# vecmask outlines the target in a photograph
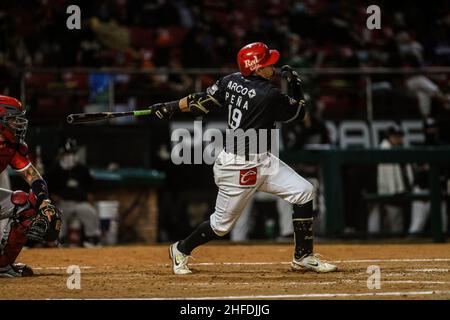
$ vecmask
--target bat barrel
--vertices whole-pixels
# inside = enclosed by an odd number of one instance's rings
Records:
[[[127,116],[136,116],[134,117],[141,116],[150,115],[152,112],[152,110],[135,110],[137,111],[117,112],[99,112],[89,113],[69,114],[66,118],[67,123],[72,124],[92,122]]]

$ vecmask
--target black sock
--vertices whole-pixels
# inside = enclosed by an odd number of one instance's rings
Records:
[[[189,235],[186,239],[180,241],[178,245],[178,250],[187,255],[190,255],[193,249],[212,240],[221,238],[212,230],[209,219],[200,224],[194,232]]]
[[[310,202],[300,205],[294,205],[293,221],[295,238],[295,253],[294,255],[295,259],[299,259],[305,256],[313,253],[313,204],[311,200]]]

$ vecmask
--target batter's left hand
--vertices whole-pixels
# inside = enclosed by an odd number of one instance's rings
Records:
[[[172,116],[174,112],[170,106],[164,103],[158,103],[149,107],[159,119],[170,119]]]

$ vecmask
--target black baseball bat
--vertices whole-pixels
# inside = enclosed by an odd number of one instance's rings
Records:
[[[101,112],[87,113],[69,114],[67,117],[67,121],[69,124],[73,124],[91,122],[100,121],[114,118],[130,116],[136,116],[134,117],[145,116],[150,115],[152,112],[151,108],[146,110],[140,110],[124,112]]]

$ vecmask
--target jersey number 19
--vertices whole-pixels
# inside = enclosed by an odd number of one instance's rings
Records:
[[[232,105],[229,105],[229,112],[228,119],[228,123],[231,129],[233,129],[233,130],[239,127],[241,121],[242,115],[241,109],[235,108],[233,110]]]

